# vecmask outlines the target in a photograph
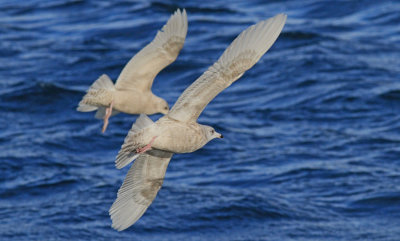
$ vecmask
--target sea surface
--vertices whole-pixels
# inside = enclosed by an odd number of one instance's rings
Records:
[[[400,240],[400,1],[327,1],[306,0],[276,1],[171,1],[39,0],[10,1],[4,0],[0,2],[0,240],[383,240]],[[119,232],[112,229],[108,211],[129,168],[118,170],[114,167],[115,157],[127,133],[137,116],[122,114],[112,117],[106,134],[101,133],[102,122],[93,118],[93,113],[76,112],[76,107],[86,90],[98,76],[106,72],[114,81],[127,61],[150,41],[177,8],[186,8],[190,27],[185,44],[177,60],[158,75],[153,86],[154,93],[165,98],[171,107],[182,92],[213,63],[236,36],[248,26],[282,12],[288,15],[287,24],[275,44],[259,62],[240,79],[214,99],[199,118],[199,122],[215,127],[226,138],[213,140],[195,153],[174,155],[168,168],[163,186],[155,200],[141,219],[127,231]],[[156,121],[161,115],[152,115]]]

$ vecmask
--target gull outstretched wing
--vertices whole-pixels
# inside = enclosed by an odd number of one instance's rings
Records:
[[[287,17],[285,14],[279,14],[274,17],[260,22],[248,28],[239,35],[224,52],[217,62],[214,64],[183,92],[167,116],[185,122],[196,121],[203,110],[212,99],[222,91],[243,75],[244,72],[252,67],[266,52],[272,45],[278,37],[282,30]]]
[[[118,192],[117,197],[109,211],[112,221],[112,227],[117,230],[121,231],[133,225],[144,213],[153,201],[162,185],[167,167],[172,156],[172,153],[159,150],[150,150],[137,158],[130,169],[123,183]]]
[[[122,90],[137,89],[135,90],[150,91],[154,79],[159,72],[175,60],[183,46],[186,36],[188,27],[186,10],[181,11],[178,9],[170,18],[167,23],[163,27],[161,31],[159,31],[153,41],[136,54],[126,65],[123,69],[117,80],[115,85],[116,89]]]

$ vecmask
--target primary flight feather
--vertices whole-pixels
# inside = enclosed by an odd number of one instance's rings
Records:
[[[215,63],[202,75],[184,91],[168,114],[154,122],[145,115],[141,115],[128,133],[116,159],[116,168],[122,168],[135,160],[118,192],[117,198],[109,211],[112,221],[112,227],[120,231],[127,228],[136,222],[143,214],[156,196],[163,182],[167,166],[174,153],[186,153],[198,150],[211,140],[215,138],[222,138],[221,134],[217,133],[212,127],[197,123],[197,119],[206,106],[213,98],[239,78],[258,61],[273,44],[281,32],[286,20],[286,14],[279,14],[274,17],[260,22],[248,28],[240,34],[224,52],[217,62]]]

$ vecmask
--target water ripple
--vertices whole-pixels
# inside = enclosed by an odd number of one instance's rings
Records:
[[[399,240],[400,168],[398,161],[400,134],[399,36],[400,4],[393,1],[245,1],[204,1],[200,2],[154,1],[100,1],[62,0],[48,1],[29,0],[0,2],[0,156],[0,236],[8,240],[104,240],[312,240]],[[100,133],[101,122],[93,118],[93,113],[76,113],[75,108],[87,88],[100,74],[107,73],[114,81],[130,57],[151,40],[172,12],[177,8],[187,8],[189,27],[186,43],[177,60],[158,75],[152,89],[172,105],[183,91],[215,61],[238,33],[251,24],[281,12],[288,13],[288,21],[279,39],[265,56],[237,82],[214,99],[199,118],[199,122],[213,126],[227,138],[214,140],[197,152],[174,156],[168,168],[163,188],[144,216],[129,230],[119,233],[112,230],[108,210],[127,171],[114,169],[115,157],[135,117],[123,114],[111,118],[109,129],[104,135]]]

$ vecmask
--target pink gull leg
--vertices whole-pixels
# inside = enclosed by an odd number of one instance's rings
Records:
[[[145,146],[141,148],[137,148],[136,151],[136,153],[140,154],[144,153],[149,150],[150,150],[154,141],[157,137],[158,136],[154,136],[150,142],[150,143]]]
[[[106,108],[106,113],[104,117],[104,122],[102,130],[102,134],[103,133],[106,131],[108,124],[108,120],[111,115],[113,106],[113,101],[114,103],[113,99],[110,104],[110,107]]]

